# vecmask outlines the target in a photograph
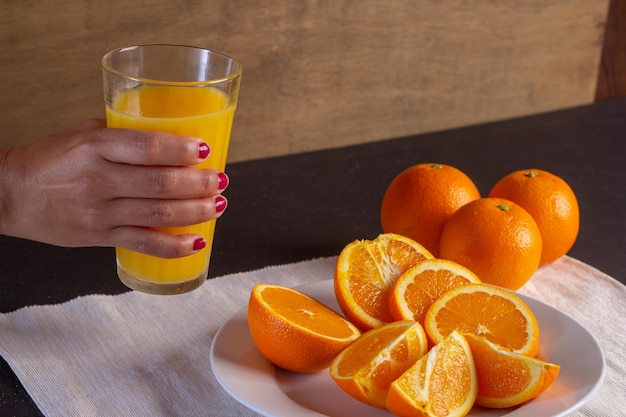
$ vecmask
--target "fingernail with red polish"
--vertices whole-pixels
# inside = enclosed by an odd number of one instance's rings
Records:
[[[198,238],[194,241],[193,246],[193,250],[200,250],[206,247],[206,240],[203,238]]]
[[[227,204],[227,199],[222,196],[217,196],[215,200],[215,209],[217,213],[219,213],[223,212],[226,208]]]
[[[229,179],[227,175],[223,173],[219,172],[221,173],[218,173],[218,186],[219,190],[223,190],[227,187],[229,183]]]
[[[198,154],[200,158],[204,159],[207,158],[210,152],[210,148],[208,144],[203,142],[199,146]]]

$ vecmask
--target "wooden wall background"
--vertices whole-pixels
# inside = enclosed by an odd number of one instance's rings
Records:
[[[606,23],[604,44],[596,93],[596,100],[604,100],[619,97],[626,96],[626,0],[610,0],[609,10]]]
[[[443,0],[439,1],[419,0],[179,0],[105,0],[2,0],[0,8],[0,146],[14,146],[35,141],[42,136],[92,117],[103,117],[100,57],[111,49],[141,43],[182,43],[209,47],[229,53],[243,62],[244,74],[231,145],[230,162],[395,137],[526,115],[594,102],[609,0]]]

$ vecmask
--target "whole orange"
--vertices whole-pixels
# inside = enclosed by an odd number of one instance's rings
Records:
[[[450,217],[443,230],[440,243],[440,257],[459,263],[474,272],[483,282],[515,290],[523,286],[531,277],[538,267],[542,251],[541,235],[538,226],[530,214],[521,207],[508,200],[495,198],[483,198],[471,202],[462,207]]]
[[[382,228],[385,233],[394,233],[406,236],[421,244],[436,257],[438,257],[440,235],[446,222],[454,212],[467,203],[480,198],[479,190],[468,176],[458,169],[448,165],[432,163],[423,163],[411,167],[403,171],[390,183],[383,197],[380,216]]]
[[[569,251],[575,242],[579,231],[579,207],[575,194],[569,185],[561,178],[547,171],[536,169],[528,169],[513,172],[501,179],[490,191],[489,197],[505,198],[519,205],[529,212],[536,222],[541,232],[543,247],[540,265],[551,263]]]

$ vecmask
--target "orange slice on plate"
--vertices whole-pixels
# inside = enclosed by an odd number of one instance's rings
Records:
[[[409,269],[398,278],[392,286],[389,296],[389,308],[394,320],[415,320],[423,325],[426,312],[433,302],[446,292],[458,286],[473,283],[481,283],[480,279],[471,271],[458,263],[442,259],[426,259]]]
[[[502,288],[486,284],[466,284],[453,289],[447,292],[434,302],[427,311],[424,325],[427,335],[433,343],[439,343],[449,334],[456,329],[463,332],[485,337],[490,341],[520,354],[533,357],[537,355],[539,343],[539,329],[536,317],[530,308],[516,295],[512,292]]]
[[[469,334],[465,334],[473,355],[478,378],[478,395],[476,403],[482,406],[493,408],[505,408],[519,405],[536,397],[550,387],[557,377],[561,366],[511,352],[491,342],[484,338]]]
[[[411,239],[400,235],[388,233],[379,235],[375,240],[357,240],[346,245],[340,254],[336,266],[334,277],[334,288],[338,304],[347,318],[363,331],[377,327],[394,320],[389,310],[388,295],[390,287],[401,274],[424,259],[434,258],[424,247]]]
[[[336,312],[320,302],[294,289],[272,284],[256,284],[252,289],[248,305],[248,325],[253,341],[262,355],[275,365],[294,372],[311,373],[327,368],[335,357],[347,346],[362,334],[356,327]]]
[[[387,394],[391,383],[427,352],[428,344],[426,336],[422,326],[414,321],[398,321],[381,326],[365,333],[338,355],[332,363],[330,369],[330,374],[332,378],[342,389],[353,397],[364,403],[380,408],[385,408]]]
[[[392,384],[387,399],[387,409],[397,416],[416,417],[458,417],[465,416],[473,407],[478,391],[478,383],[476,371],[470,347],[464,336],[459,331],[454,331],[419,360]]]

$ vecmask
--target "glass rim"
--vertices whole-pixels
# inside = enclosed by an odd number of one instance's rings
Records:
[[[234,58],[222,52],[202,47],[189,45],[179,44],[153,43],[151,44],[141,44],[123,47],[112,50],[103,55],[101,62],[102,68],[107,72],[132,80],[146,84],[180,86],[207,86],[222,83],[233,80],[241,76],[242,70],[242,66],[240,62]],[[157,47],[180,48],[205,51],[219,55],[233,62],[237,65],[237,70],[228,76],[202,81],[167,81],[159,80],[143,77],[133,76],[114,68],[108,63],[108,59],[112,56],[116,54],[140,48],[145,48],[148,47]]]

